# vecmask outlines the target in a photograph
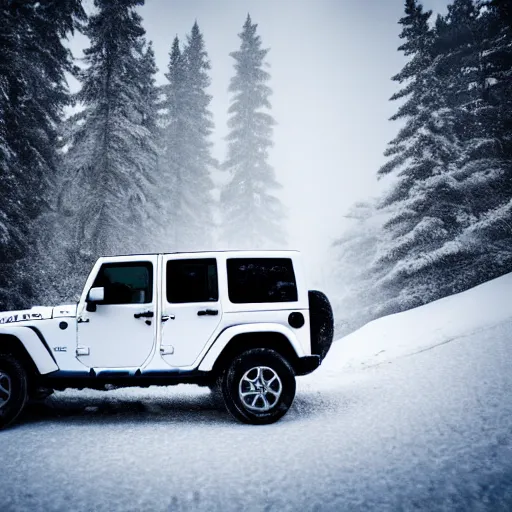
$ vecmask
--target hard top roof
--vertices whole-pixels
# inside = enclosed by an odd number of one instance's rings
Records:
[[[193,251],[185,251],[163,252],[139,253],[131,253],[111,255],[104,255],[101,257],[111,257],[134,256],[151,256],[158,255],[181,254],[195,254],[228,253],[298,253],[301,251],[290,249],[238,249],[234,250],[215,250]]]

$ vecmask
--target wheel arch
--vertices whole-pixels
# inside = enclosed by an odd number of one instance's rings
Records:
[[[11,354],[20,360],[25,366],[28,373],[39,375],[50,373],[59,369],[57,364],[46,343],[36,331],[28,327],[15,327],[8,329],[0,329],[0,353]]]
[[[303,356],[300,345],[296,339],[284,332],[285,329],[281,326],[268,326],[264,329],[261,324],[256,328],[251,329],[244,326],[245,330],[241,331],[237,329],[229,329],[222,334],[214,343],[199,366],[199,370],[212,372],[214,376],[218,375],[222,369],[226,367],[227,363],[238,355],[247,350],[258,348],[266,348],[274,350],[280,354],[292,367],[295,371],[299,361],[299,358]]]

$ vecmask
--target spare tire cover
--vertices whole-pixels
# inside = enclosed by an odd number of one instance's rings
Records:
[[[311,345],[312,353],[320,356],[320,359],[323,360],[327,354],[332,344],[334,331],[334,321],[332,307],[326,295],[319,291],[313,290],[308,292],[310,319]]]

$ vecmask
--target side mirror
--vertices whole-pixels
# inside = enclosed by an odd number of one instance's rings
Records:
[[[87,302],[86,309],[88,312],[92,312],[96,311],[96,307],[98,302],[102,302],[104,299],[104,294],[105,290],[104,287],[94,287],[96,288],[91,288],[88,294],[86,302]]]

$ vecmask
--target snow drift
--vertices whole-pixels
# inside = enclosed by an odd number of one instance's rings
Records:
[[[339,382],[340,374],[353,370],[366,368],[387,363],[399,358],[406,357],[456,339],[481,332],[503,323],[512,322],[512,272],[503,276],[461,293],[447,297],[414,309],[375,320],[347,336],[335,342],[321,368],[310,377],[311,384],[334,385]]]
[[[215,405],[207,388],[183,385],[173,388],[121,389],[108,392],[71,390],[56,394],[44,403],[31,407],[16,427],[1,433],[0,456],[4,470],[0,487],[0,510],[97,511],[156,510],[236,511],[241,510],[379,510],[440,510],[512,510],[512,444],[511,440],[512,396],[512,303],[509,299],[512,280],[512,273],[473,289],[406,312],[374,321],[334,344],[321,367],[310,375],[299,378],[296,400],[287,415],[278,423],[259,428],[236,423]]]

